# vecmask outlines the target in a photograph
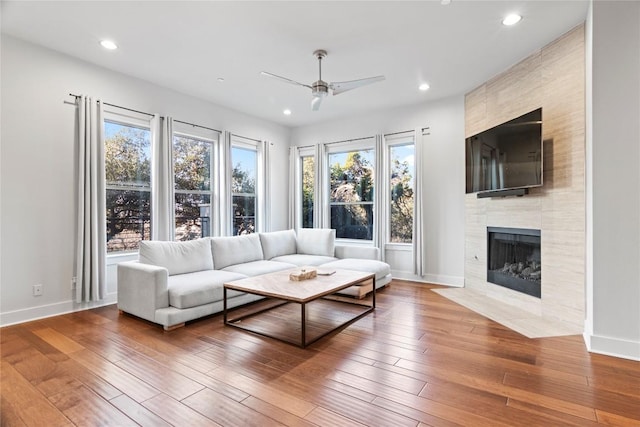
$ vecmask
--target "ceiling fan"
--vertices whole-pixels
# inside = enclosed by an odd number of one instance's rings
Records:
[[[331,89],[332,95],[337,95],[353,89],[384,80],[385,76],[378,76],[355,80],[339,82],[332,82],[328,83],[322,80],[321,69],[322,59],[327,56],[326,50],[317,50],[312,54],[318,59],[319,65],[319,79],[310,85],[302,83],[280,76],[264,71],[260,74],[279,80],[283,82],[306,87],[312,90],[312,95],[311,108],[316,112],[319,108],[322,100]]]

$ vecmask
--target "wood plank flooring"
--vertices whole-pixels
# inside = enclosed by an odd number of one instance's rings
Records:
[[[441,287],[395,280],[377,295],[377,311],[304,349],[223,325],[221,314],[189,323],[185,327],[166,333],[161,327],[128,315],[119,315],[115,305],[1,328],[1,426],[131,426],[446,426],[582,426],[597,425],[640,426],[640,363],[586,352],[581,336],[529,339],[431,291]]]

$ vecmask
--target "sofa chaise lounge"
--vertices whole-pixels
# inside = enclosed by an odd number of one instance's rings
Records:
[[[162,325],[166,331],[182,326],[187,321],[223,311],[223,283],[235,280],[302,266],[320,266],[327,269],[347,269],[375,273],[377,289],[391,282],[390,266],[381,261],[378,247],[335,245],[335,229],[302,229],[297,232],[289,230],[229,237],[210,237],[186,242],[140,241],[139,260],[117,264],[118,310]],[[228,307],[232,308],[258,300],[263,297],[228,290]],[[358,288],[352,287],[340,292],[348,295],[357,296]]]

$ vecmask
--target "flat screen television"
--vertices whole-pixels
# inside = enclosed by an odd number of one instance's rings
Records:
[[[484,193],[491,193],[495,192],[499,195],[501,191],[517,189],[525,189],[542,186],[543,182],[543,149],[542,126],[542,107],[521,116],[470,137],[466,138],[466,193],[479,193],[478,198]]]

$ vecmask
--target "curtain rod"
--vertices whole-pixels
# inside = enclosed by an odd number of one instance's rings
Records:
[[[150,116],[155,116],[155,114],[150,113],[129,108],[109,103],[103,102],[104,105],[113,107],[121,109],[128,111],[137,113]],[[210,130],[215,132],[222,133],[220,130],[215,129],[195,124],[175,119],[174,118],[174,122]],[[69,95],[77,99],[80,95],[69,93]],[[165,116],[160,116],[161,118],[165,118]]]
[[[374,136],[368,136],[370,137],[366,137],[351,139],[339,141],[329,142],[330,143],[325,143],[325,145],[329,145],[341,143],[345,143],[359,141],[363,140],[372,139],[376,137]]]
[[[195,127],[201,128],[212,131],[220,133],[222,133],[222,131],[216,129],[203,126],[175,119],[172,121],[179,123],[192,126]]]
[[[155,116],[155,114],[150,113],[137,110],[109,103],[105,102],[103,102],[104,105],[119,108],[124,110],[133,112],[150,116]],[[69,92],[69,96],[75,97],[76,99],[81,97],[81,95],[78,95],[70,93]]]
[[[246,137],[239,135],[231,133],[231,136],[240,138],[252,141],[259,143],[263,141],[257,139]],[[270,144],[273,145],[273,143]]]
[[[398,135],[402,134],[411,133],[415,131],[413,130],[407,130],[405,131],[401,131],[397,132],[389,133],[383,135],[384,137]]]

